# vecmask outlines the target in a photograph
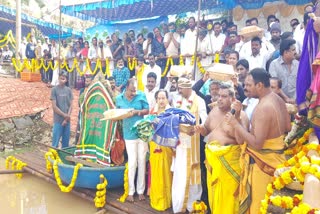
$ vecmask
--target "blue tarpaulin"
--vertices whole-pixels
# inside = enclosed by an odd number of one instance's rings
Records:
[[[98,34],[98,38],[104,40],[107,35],[111,37],[111,34],[118,31],[121,36],[124,32],[128,32],[131,28],[132,29],[137,33],[138,32],[142,32],[145,28],[145,32],[149,32],[152,31],[155,26],[159,26],[162,22],[167,23],[169,18],[165,17],[158,17],[151,19],[147,20],[143,20],[130,23],[117,23],[101,24],[93,27],[86,30],[86,35],[90,37],[96,36],[96,34]]]
[[[102,21],[117,21],[151,17],[158,16],[164,16],[189,12],[196,11],[198,7],[198,0],[107,0],[97,2],[67,6],[62,6],[62,12],[66,14],[80,18],[80,19],[92,21],[98,23]],[[257,9],[262,7],[267,2],[280,2],[276,0],[202,0],[202,9],[204,10],[208,9],[212,10],[216,9],[220,11],[223,10],[229,10],[239,5],[245,9]],[[310,3],[310,0],[285,0],[283,1],[290,5],[301,5]]]

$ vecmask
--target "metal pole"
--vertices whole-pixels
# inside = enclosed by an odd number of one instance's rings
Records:
[[[197,54],[198,40],[199,36],[200,20],[201,5],[201,1],[203,0],[198,0],[198,18],[197,27],[196,32],[197,30],[196,42],[194,54],[194,67],[193,78],[195,78],[195,74],[197,67]]]
[[[62,25],[61,9],[61,0],[59,0],[59,36],[58,41],[59,39],[58,45],[59,43],[58,50],[58,72],[60,75],[60,60],[61,44],[61,34],[62,28],[61,23]]]
[[[16,0],[16,30],[15,34],[16,38],[16,47],[15,49],[16,57],[19,61],[20,57],[19,55],[20,51],[21,37],[21,0]],[[15,73],[16,78],[18,77],[18,73],[16,70]]]

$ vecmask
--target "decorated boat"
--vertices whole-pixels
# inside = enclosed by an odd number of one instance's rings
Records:
[[[54,175],[59,186],[63,187],[62,183],[70,185],[66,187],[66,192],[75,187],[95,189],[100,182],[100,174],[106,178],[108,184],[107,188],[114,188],[123,186],[124,178],[125,165],[123,164],[124,160],[124,142],[121,136],[117,121],[111,120],[102,120],[105,110],[116,109],[113,101],[111,92],[106,88],[109,86],[104,84],[99,81],[95,81],[85,90],[83,100],[80,95],[81,108],[80,125],[80,136],[76,146],[62,149],[51,150],[46,154],[47,168],[49,170],[53,168]]]
[[[77,177],[74,186],[83,188],[96,189],[96,185],[100,183],[100,179],[99,178],[101,174],[107,179],[108,183],[107,188],[115,188],[123,186],[124,180],[123,181],[125,166],[123,165],[119,166],[108,166],[100,168],[90,167],[86,166],[82,166],[78,171]],[[69,147],[57,152],[62,162],[58,163],[58,171],[61,179],[63,183],[70,184],[75,170],[76,165],[72,162],[65,158],[69,156],[69,153],[74,153],[77,147]],[[48,156],[48,160],[53,164],[55,160]]]

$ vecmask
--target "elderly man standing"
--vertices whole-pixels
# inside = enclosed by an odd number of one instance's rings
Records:
[[[296,85],[297,75],[299,63],[295,58],[297,54],[296,49],[295,42],[296,44],[295,40],[291,39],[287,39],[282,41],[281,40],[280,49],[280,57],[275,60],[271,62],[269,70],[269,72],[272,77],[276,77],[280,79],[282,82],[282,89],[286,96],[290,98],[295,99],[296,97]]]
[[[200,164],[200,135],[193,132],[186,134],[181,132],[179,136],[180,144],[176,148],[176,154],[173,160],[172,168],[173,174],[172,193],[173,213],[185,212],[187,208],[190,213],[192,210],[192,203],[197,200],[200,200],[202,192]],[[177,101],[173,103],[174,107],[187,111],[194,115],[196,119],[196,124],[199,125],[200,121],[204,122],[207,117],[206,108],[204,100],[198,96],[196,94],[192,89],[192,85],[190,80],[185,78],[180,78],[178,82],[179,93],[180,95]]]
[[[133,202],[134,200],[133,196],[136,190],[139,196],[139,200],[144,200],[145,182],[145,178],[146,156],[148,149],[148,143],[143,141],[139,139],[136,133],[130,130],[137,121],[143,119],[143,116],[149,113],[149,107],[148,102],[144,93],[137,90],[137,84],[135,79],[129,79],[127,82],[125,91],[116,97],[116,104],[117,108],[124,109],[134,109],[132,112],[132,116],[123,120],[123,137],[125,141],[126,148],[128,156],[128,168],[129,190],[127,201]],[[137,189],[135,189],[135,176],[137,166],[138,168]]]

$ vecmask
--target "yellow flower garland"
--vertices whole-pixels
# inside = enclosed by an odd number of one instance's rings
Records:
[[[23,162],[22,161],[17,159],[13,156],[8,156],[6,159],[5,163],[6,165],[6,169],[9,169],[10,167],[10,162],[11,164],[11,169],[14,170],[23,170],[24,167],[28,165],[27,164]],[[22,178],[22,173],[17,173],[15,174],[17,178]]]
[[[320,153],[320,145],[313,143],[304,146],[300,152],[291,158],[283,164],[279,165],[277,168],[287,167],[291,166],[291,169],[284,172],[278,177],[274,177],[274,181],[267,186],[267,192],[264,199],[261,203],[260,213],[264,214],[267,213],[268,204],[272,204],[276,206],[280,206],[287,209],[292,209],[292,213],[308,213],[312,209],[310,208],[305,212],[304,212],[306,208],[300,204],[302,199],[302,195],[297,195],[291,199],[287,198],[287,196],[283,197],[272,197],[274,190],[276,189],[280,190],[286,185],[292,182],[296,177],[300,182],[304,182],[305,174],[312,174],[320,180],[320,173],[319,169],[320,162],[320,158],[312,157],[310,158],[305,155],[311,150],[314,150]]]
[[[128,58],[128,66],[129,70],[134,70],[135,66],[136,68],[137,62],[137,60],[134,56],[133,58],[129,57]]]
[[[200,60],[201,59],[197,58],[197,65],[199,69],[199,71],[203,74],[206,72],[204,68],[202,66],[200,62]]]
[[[78,163],[77,164],[74,169],[73,175],[70,183],[68,186],[64,186],[62,183],[58,169],[58,163],[60,163],[62,162],[56,150],[52,149],[51,149],[45,154],[46,164],[47,170],[50,171],[53,169],[54,174],[57,184],[62,192],[68,192],[72,191],[77,179],[79,169],[83,166],[82,164]],[[50,161],[48,160],[48,156],[49,157],[54,160],[53,166],[52,165]]]
[[[118,199],[120,202],[124,203],[126,199],[129,194],[129,186],[128,171],[128,164],[127,162],[125,166],[124,179],[124,192],[122,196]]]
[[[184,65],[184,59],[182,55],[180,55],[179,58],[179,65],[182,66]]]
[[[301,138],[298,139],[296,145],[295,145],[291,148],[287,149],[284,153],[287,155],[291,155],[296,154],[300,151],[302,147],[309,139],[310,134],[313,132],[313,128],[309,128],[304,134]]]
[[[15,48],[16,42],[14,37],[12,33],[12,30],[9,30],[6,35],[5,35],[3,39],[0,40],[0,43],[3,45],[0,45],[0,48],[2,48],[10,43],[11,44],[13,48]]]
[[[170,55],[167,59],[165,68],[161,76],[164,77],[166,76],[169,68],[170,65],[171,67],[174,63],[173,60],[171,56]]]
[[[318,214],[320,213],[319,209],[312,209],[308,204],[304,203],[300,203],[300,204],[292,209],[291,213],[294,214],[314,214],[318,213]]]
[[[100,176],[100,179],[103,179],[103,183],[97,184],[96,189],[97,187],[96,195],[94,199],[95,205],[97,208],[101,208],[105,206],[106,202],[106,188],[108,184],[107,180],[102,173]]]
[[[192,209],[193,209],[192,213],[196,213],[205,214],[207,210],[207,208],[206,204],[202,201],[194,201],[192,205]]]

